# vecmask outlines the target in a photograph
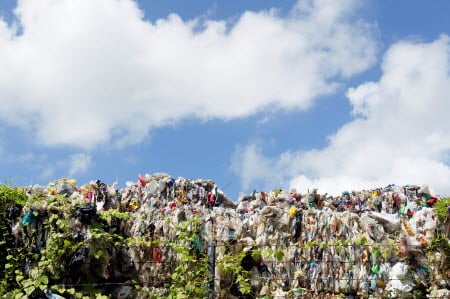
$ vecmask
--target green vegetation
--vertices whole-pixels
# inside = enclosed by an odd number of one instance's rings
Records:
[[[200,239],[201,227],[198,217],[193,218],[179,223],[177,228],[178,234],[176,242],[168,243],[177,254],[177,261],[176,266],[171,276],[168,298],[173,299],[202,298],[207,298],[208,292],[208,258],[202,247],[202,240]]]
[[[29,196],[24,188],[15,188],[8,185],[0,185],[0,228],[3,238],[0,244],[0,295],[5,295],[9,298],[20,298],[34,296],[42,296],[47,292],[69,295],[73,298],[102,298],[102,290],[96,288],[94,282],[99,280],[101,274],[90,270],[91,275],[79,277],[80,281],[72,281],[68,274],[68,262],[78,249],[84,247],[90,247],[94,249],[86,258],[102,263],[104,250],[123,243],[123,237],[105,230],[112,223],[117,223],[126,218],[128,214],[111,211],[103,213],[101,217],[92,222],[89,239],[82,235],[81,224],[75,222],[75,207],[82,203],[74,202],[70,203],[67,197],[60,195],[50,195],[37,193]],[[84,289],[73,287],[79,282],[85,283]],[[65,288],[61,285],[71,285]],[[79,232],[80,236],[73,233]]]
[[[435,205],[436,214],[438,215],[439,220],[441,223],[445,223],[449,221],[450,213],[449,214],[450,201],[450,197],[448,198],[442,198],[437,201]]]
[[[4,185],[0,185],[0,233],[2,237],[0,244],[0,294],[4,294],[6,291],[8,286],[16,284],[15,278],[15,268],[13,263],[16,258],[15,253],[11,248],[13,248],[17,245],[14,237],[12,234],[12,225],[17,220],[21,213],[23,205],[26,203],[28,197],[23,189],[14,188],[6,184]],[[21,249],[17,247],[16,251],[21,251]]]

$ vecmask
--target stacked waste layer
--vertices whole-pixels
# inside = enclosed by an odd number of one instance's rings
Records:
[[[210,245],[216,248],[216,264],[230,251],[237,254],[241,252],[260,253],[251,262],[244,265],[250,272],[249,276],[253,296],[261,298],[333,298],[344,295],[350,298],[395,298],[411,294],[449,294],[449,265],[443,264],[448,253],[433,247],[432,243],[441,225],[432,206],[440,199],[431,195],[426,186],[392,186],[371,190],[343,192],[341,196],[320,195],[314,190],[306,192],[276,190],[245,195],[233,203],[212,181],[174,178],[167,174],[139,175],[137,182],[127,182],[126,188],[118,189],[117,183],[109,184],[98,181],[78,187],[75,182],[63,178],[46,187],[34,186],[28,189],[29,196],[43,194],[49,198],[59,195],[67,198],[65,209],[58,210],[69,220],[69,229],[73,240],[78,239],[84,251],[69,252],[61,267],[66,276],[79,277],[93,270],[89,263],[101,261],[93,267],[100,270],[100,284],[116,283],[109,291],[114,298],[132,298],[137,296],[128,283],[134,279],[141,286],[164,293],[177,260],[176,253],[167,243],[177,241],[178,224],[198,216],[201,226],[195,246],[196,250],[206,253]],[[25,228],[36,223],[32,218],[33,212],[48,218],[50,205],[40,201],[23,209],[13,226],[13,235],[25,239],[33,234]],[[216,266],[214,292],[218,298],[252,298],[241,295],[233,274],[225,273]],[[130,214],[128,218],[103,220],[101,230],[121,236],[121,240],[99,242],[92,223],[99,214],[114,210]],[[36,247],[45,246],[45,230],[22,246]],[[70,283],[75,285],[79,282],[71,278]],[[37,266],[30,263],[27,267]]]

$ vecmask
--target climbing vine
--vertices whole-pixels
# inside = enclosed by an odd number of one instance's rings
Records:
[[[442,198],[436,202],[435,206],[435,210],[439,220],[440,224],[438,227],[435,237],[432,239],[431,246],[432,249],[441,253],[441,264],[443,267],[444,273],[449,273],[450,269],[450,213],[450,198]]]
[[[21,213],[23,206],[27,200],[27,196],[23,188],[14,188],[7,184],[2,184],[0,187],[0,232],[1,236],[0,243],[0,294],[4,294],[11,288],[17,285],[15,279],[15,267],[18,262],[17,254],[22,251],[20,244],[17,244],[12,232],[12,225],[17,220]]]
[[[198,217],[194,217],[178,224],[177,229],[178,233],[177,240],[169,243],[170,247],[176,252],[177,261],[176,266],[171,276],[171,283],[169,289],[169,293],[167,298],[172,299],[203,298],[207,298],[208,290],[207,281],[208,283],[208,257],[204,250],[202,241],[200,236],[201,230],[201,224]]]
[[[241,262],[248,253],[243,251],[239,253],[236,253],[229,251],[222,256],[218,261],[218,268],[225,273],[224,274],[232,277],[235,283],[239,290],[243,294],[249,294],[251,291],[250,275],[250,271],[244,269]],[[255,251],[254,251],[254,256],[260,253]]]
[[[443,198],[437,201],[435,205],[435,210],[439,220],[441,223],[445,223],[449,220],[450,210],[450,197],[448,198]]]
[[[58,194],[54,195],[38,192],[28,195],[25,189],[12,187],[8,185],[0,185],[0,228],[3,237],[0,243],[0,295],[5,295],[9,298],[41,298],[53,294],[67,295],[73,298],[107,298],[102,295],[102,289],[96,289],[94,283],[90,287],[76,288],[81,279],[87,283],[99,280],[94,274],[84,278],[78,274],[78,281],[73,280],[69,263],[79,249],[90,247],[96,249],[83,258],[82,263],[92,260],[94,266],[102,263],[105,248],[110,248],[123,243],[123,237],[118,234],[110,233],[108,229],[112,226],[120,224],[120,220],[127,219],[128,215],[117,211],[103,213],[97,220],[92,212],[92,226],[77,221],[76,207],[83,203]],[[97,244],[94,246],[88,243]]]

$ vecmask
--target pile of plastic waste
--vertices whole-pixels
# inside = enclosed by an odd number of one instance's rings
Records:
[[[391,186],[370,190],[344,192],[339,196],[332,196],[312,190],[302,193],[295,190],[275,190],[244,195],[234,202],[210,180],[175,178],[163,173],[138,175],[136,182],[127,182],[125,188],[119,189],[117,183],[107,184],[98,180],[78,187],[75,181],[62,179],[45,186],[30,186],[27,191],[29,196],[66,197],[66,207],[57,213],[65,213],[72,242],[81,245],[69,252],[62,264],[61,284],[67,283],[75,286],[87,276],[100,277],[95,283],[108,285],[107,294],[114,298],[139,298],[130,280],[148,289],[159,290],[162,294],[176,262],[176,253],[167,246],[167,241],[177,241],[177,225],[193,217],[199,217],[202,226],[196,246],[206,252],[209,246],[215,246],[216,265],[229,250],[236,252],[259,252],[257,259],[250,254],[241,266],[250,272],[251,293],[246,295],[241,293],[233,276],[216,267],[214,274],[214,293],[216,298],[398,298],[411,295],[445,298],[450,297],[449,265],[441,263],[449,253],[432,247],[440,224],[433,207],[440,199],[432,194],[426,186]],[[38,226],[40,217],[48,222],[49,209],[60,209],[49,203],[40,203],[24,207],[12,225],[12,233],[19,240],[29,240],[15,243],[37,252],[48,245],[44,228]],[[99,231],[113,232],[124,239],[99,241]],[[110,219],[103,218],[101,228],[93,227],[93,219],[105,211],[110,211]],[[113,210],[130,215],[124,219],[114,218]],[[23,266],[28,269],[39,266],[31,263]],[[137,242],[121,242],[126,239]],[[34,225],[35,230],[26,229]]]

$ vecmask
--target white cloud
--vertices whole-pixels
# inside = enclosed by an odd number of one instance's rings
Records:
[[[184,21],[174,14],[153,23],[144,20],[142,12],[132,0],[108,0],[20,0],[16,9],[17,23],[10,27],[0,19],[0,122],[35,132],[36,140],[45,145],[69,145],[86,148],[110,142],[122,145],[142,141],[153,128],[191,117],[202,119],[227,119],[251,115],[265,108],[274,106],[285,109],[308,109],[315,97],[335,91],[340,80],[360,72],[373,65],[376,58],[376,28],[352,17],[357,1],[303,1],[293,8],[288,18],[279,16],[275,10],[243,13],[234,24],[202,18]]]
[[[258,187],[264,190],[279,188],[285,189],[289,187],[289,180],[298,173],[299,163],[301,156],[301,152],[285,152],[276,159],[265,156],[263,152],[264,142],[260,140],[254,143],[251,143],[245,146],[240,145],[236,146],[233,156],[231,158],[231,163],[230,168],[232,172],[238,175],[241,179],[242,187],[246,189],[253,187],[255,182],[259,182]]]
[[[90,168],[91,164],[91,157],[89,154],[83,153],[75,153],[77,154],[72,154],[69,159],[69,168],[68,170],[69,176],[73,177],[74,175],[83,173],[87,171]]]
[[[447,113],[450,109],[450,38],[444,35],[429,44],[411,41],[400,42],[390,47],[384,57],[382,68],[382,76],[378,82],[368,82],[348,90],[347,95],[353,108],[355,119],[338,130],[329,140],[329,145],[323,149],[318,149],[305,152],[284,153],[280,158],[268,158],[261,154],[261,149],[255,150],[255,145],[249,145],[243,149],[244,155],[234,154],[234,165],[243,165],[236,172],[241,173],[245,184],[260,180],[271,180],[269,169],[274,169],[278,176],[291,177],[291,186],[301,190],[316,187],[323,192],[338,193],[344,190],[380,187],[390,184],[428,184],[440,194],[450,194],[450,169],[449,165],[450,141],[450,118]],[[268,170],[265,177],[255,176],[250,167],[261,164]],[[251,161],[250,165],[241,162],[245,160]]]
[[[242,184],[245,189],[249,188],[252,182],[256,180],[265,180],[268,176],[273,175],[277,173],[273,167],[273,162],[269,159],[264,156],[261,151],[262,151],[261,147],[255,144],[251,144],[245,147],[241,146],[236,146],[235,150],[234,155],[231,159],[231,170],[239,175],[242,179]]]

